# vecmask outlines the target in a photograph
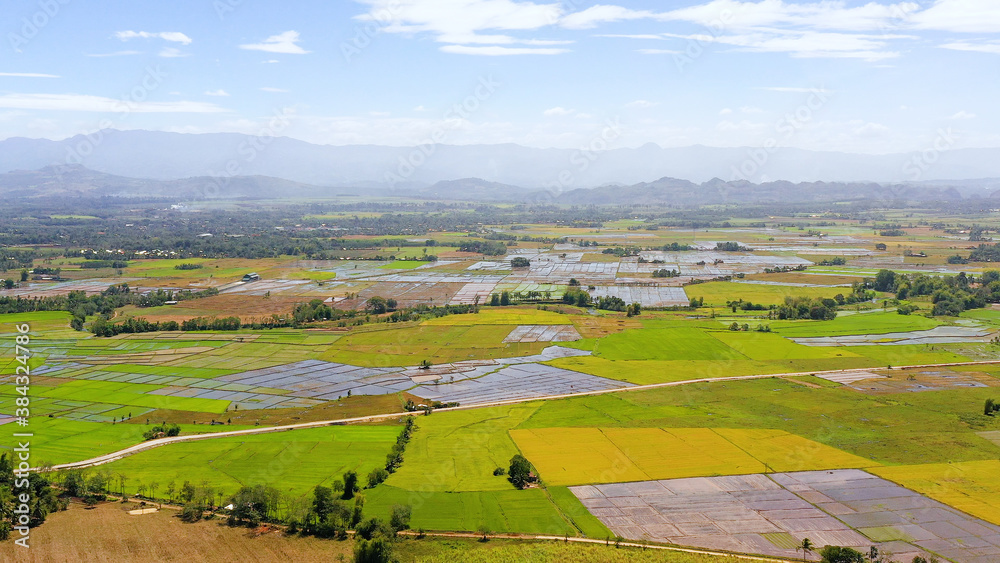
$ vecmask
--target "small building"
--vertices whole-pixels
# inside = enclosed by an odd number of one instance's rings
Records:
[[[243,282],[249,282],[257,281],[261,280],[259,274],[255,273],[249,273],[245,275],[244,275],[242,279]]]

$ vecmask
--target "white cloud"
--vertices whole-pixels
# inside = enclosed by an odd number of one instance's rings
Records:
[[[543,114],[545,116],[565,116],[572,115],[576,111],[571,109],[566,109],[562,107],[554,107],[544,111]]]
[[[88,54],[85,56],[92,57],[101,58],[123,56],[127,56],[136,55],[141,53],[140,51],[130,50],[124,50],[108,53],[100,53]]]
[[[183,45],[187,45],[191,44],[193,40],[182,32],[159,32],[155,33],[142,31],[120,31],[113,34],[119,39],[123,41],[136,38],[142,38],[147,39],[154,38],[158,38],[166,41],[180,43]]]
[[[297,31],[291,30],[275,35],[271,36],[260,43],[239,45],[240,49],[261,51],[282,54],[305,54],[310,53],[298,45],[301,37]]]
[[[413,109],[413,111],[418,112],[424,112],[429,111],[427,108],[422,105],[419,105]]]
[[[858,137],[878,137],[883,136],[889,133],[890,129],[886,126],[882,124],[871,122],[863,123],[856,126],[853,131],[853,134]]]
[[[950,119],[955,120],[967,120],[977,118],[976,114],[962,110],[950,116]]]
[[[660,104],[646,100],[645,100],[637,100],[626,104],[625,107],[629,108],[646,109],[654,107]]]
[[[281,61],[274,59],[268,59],[270,60],[266,60],[262,61],[262,64],[273,64],[278,63]]]
[[[0,72],[0,77],[10,77],[33,78],[61,78],[57,75],[48,74],[40,73],[20,73],[4,72]]]
[[[913,26],[918,29],[938,30],[962,33],[1000,33],[1000,4],[993,0],[936,0],[933,5],[924,10],[914,13],[910,20]]]
[[[158,56],[165,58],[177,58],[189,56],[190,54],[181,52],[180,50],[172,47],[166,47],[159,52]]]
[[[720,116],[731,115],[733,112],[733,110],[729,108],[724,108],[718,112],[719,117]]]
[[[462,45],[444,45],[440,50],[447,53],[472,55],[491,56],[534,55],[556,55],[569,52],[569,49],[555,48],[523,48],[517,47],[483,46],[479,47]]]
[[[786,93],[833,93],[833,91],[820,87],[819,88],[801,87],[761,87],[756,89]]]
[[[960,51],[979,52],[993,54],[1000,54],[1000,41],[993,40],[984,42],[976,43],[965,41],[958,41],[940,45],[941,48]]]
[[[899,52],[886,50],[888,40],[914,37],[891,35],[868,35],[807,31],[782,31],[776,32],[766,31],[735,35],[721,35],[715,36],[707,34],[677,35],[672,36],[702,43],[716,43],[733,46],[743,51],[756,52],[787,53],[794,57],[803,58],[857,58],[869,61],[878,61],[899,56]]]
[[[612,5],[596,5],[582,11],[567,15],[560,22],[561,26],[571,29],[591,29],[602,23],[614,22],[649,18],[655,15],[650,11],[638,11]]]
[[[223,89],[219,89],[217,90],[204,92],[204,95],[210,96],[223,97],[228,97],[231,95]]]
[[[0,96],[0,107],[5,108],[56,111],[67,111],[113,113],[133,112],[138,113],[220,113],[228,111],[213,104],[189,101],[163,102],[131,102],[98,96],[71,94],[30,94],[14,93]]]
[[[369,112],[369,113],[372,117],[381,118],[385,118],[390,117],[391,114],[388,112],[374,111]]]
[[[676,50],[654,49],[637,49],[636,52],[647,55],[675,55],[682,54],[683,51]]]
[[[271,87],[261,87],[260,90],[265,92],[274,93],[288,93],[291,91],[287,89],[286,89]]]
[[[744,106],[740,108],[741,112],[745,114],[759,114],[764,113],[764,110],[760,108],[752,106]]]

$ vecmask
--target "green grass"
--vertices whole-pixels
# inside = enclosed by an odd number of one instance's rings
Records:
[[[714,556],[680,552],[621,547],[615,547],[613,537],[608,545],[601,544],[593,545],[573,543],[494,539],[484,543],[477,540],[428,538],[417,542],[405,542],[399,545],[399,552],[404,561],[418,561],[422,563],[503,563],[526,562],[565,563],[733,563],[733,558],[726,556]]]
[[[131,481],[125,486],[133,492],[137,484],[155,482],[161,484],[161,494],[167,482],[173,481],[179,486],[185,480],[197,485],[207,481],[208,485],[229,494],[236,492],[241,486],[268,485],[293,496],[306,496],[316,485],[328,485],[349,470],[355,470],[363,481],[371,470],[381,467],[400,430],[397,426],[337,426],[285,432],[233,437],[168,445],[136,454],[105,466],[108,471],[128,475]]]
[[[55,387],[36,385],[32,386],[31,394],[37,397],[140,407],[220,414],[226,411],[231,401],[147,394],[151,391],[161,388],[161,386],[103,381],[81,380],[72,380]],[[11,386],[0,386],[0,395],[13,396],[15,392]]]
[[[928,330],[943,324],[941,320],[920,315],[900,315],[895,312],[881,312],[840,314],[833,321],[776,321],[771,323],[772,330],[785,337],[811,337],[857,335]]]
[[[418,428],[407,447],[404,465],[388,479],[387,484],[404,490],[449,492],[460,491],[501,491],[510,489],[511,485],[504,477],[492,475],[495,468],[508,466],[510,458],[518,451],[508,432],[533,414],[539,405],[535,403],[521,405],[441,413],[417,419]]]
[[[698,328],[647,328],[631,329],[596,340],[584,340],[568,344],[569,346],[594,352],[596,356],[612,360],[699,360],[703,359],[722,360],[746,359],[746,357],[715,337],[710,333]]]
[[[567,535],[577,535],[576,531],[541,489],[516,490],[508,483],[506,489],[493,491],[452,493],[435,491],[409,491],[385,485],[366,492],[365,510],[367,515],[387,517],[392,506],[398,504],[410,505],[413,510],[410,526],[415,529],[476,532],[483,523],[493,532],[508,533]]]
[[[548,487],[547,490],[552,500],[562,512],[583,535],[593,538],[606,538],[613,535],[603,523],[589,512],[575,495],[566,487]]]
[[[423,266],[435,264],[433,262],[414,260],[398,260],[378,267],[382,269],[415,269]]]

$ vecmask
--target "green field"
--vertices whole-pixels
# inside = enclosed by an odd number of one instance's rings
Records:
[[[357,471],[363,481],[371,470],[381,466],[400,429],[396,426],[346,426],[298,430],[286,432],[231,437],[169,445],[139,453],[103,467],[109,471],[129,475],[132,489],[140,482],[148,484],[155,481],[163,486],[172,481],[179,485],[186,480],[198,485],[205,483],[230,495],[243,486],[267,484],[293,496],[307,495],[316,485],[328,485],[349,470]]]
[[[786,297],[832,298],[838,294],[845,294],[850,292],[850,288],[836,287],[806,287],[752,284],[733,282],[709,282],[692,285],[685,287],[685,291],[689,298],[695,298],[704,299],[704,307],[725,307],[727,302],[741,300],[763,305],[779,305],[784,303]]]

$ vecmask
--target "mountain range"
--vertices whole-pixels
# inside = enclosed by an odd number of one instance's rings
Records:
[[[429,145],[421,147],[398,147],[363,145],[337,146],[319,145],[284,137],[255,137],[232,133],[190,134],[136,130],[106,130],[61,140],[10,138],[0,142],[0,173],[64,165],[82,165],[92,170],[123,177],[157,180],[178,180],[201,177],[226,178],[266,176],[306,185],[349,188],[354,191],[371,189],[425,190],[441,182],[473,177],[483,184],[519,186],[527,190],[544,190],[551,194],[606,185],[635,185],[663,178],[677,178],[699,184],[718,178],[728,182],[747,180],[759,183],[778,182],[937,182],[1000,177],[1000,149],[961,149],[880,155],[809,151],[795,148],[771,149],[705,147],[662,148],[654,144],[596,152],[580,149],[533,148],[512,144],[490,145]]]

